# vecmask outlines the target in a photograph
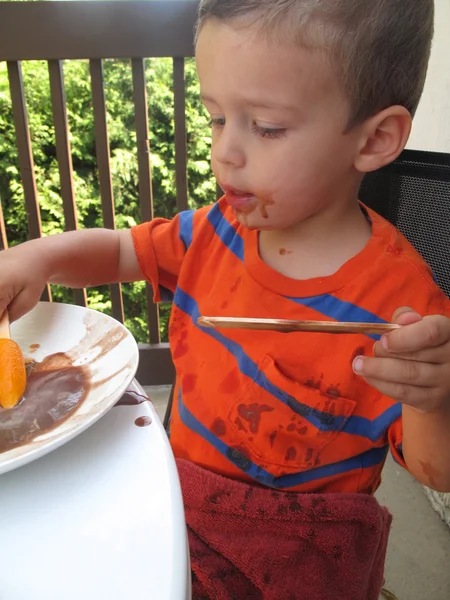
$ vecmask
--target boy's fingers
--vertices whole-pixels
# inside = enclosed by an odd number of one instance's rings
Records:
[[[0,318],[2,317],[6,310],[8,310],[8,306],[10,301],[6,296],[1,296],[0,299]],[[9,318],[11,321],[11,316],[9,313]]]
[[[392,323],[403,325],[408,325],[416,322],[422,319],[421,315],[409,307],[401,307],[396,310],[392,318]]]
[[[381,341],[382,347],[392,353],[417,352],[424,349],[437,347],[450,341],[450,319],[443,316],[436,315],[425,317],[418,321],[384,335]]]
[[[440,408],[442,401],[442,392],[439,388],[421,387],[405,384],[381,381],[377,379],[364,378],[367,383],[376,389],[382,394],[392,399],[420,410],[432,411]]]
[[[37,290],[30,291],[28,290],[19,293],[10,304],[8,308],[9,314],[10,322],[16,321],[23,316],[33,308],[35,307],[40,297],[41,291]]]
[[[429,388],[439,386],[439,382],[442,378],[442,369],[444,365],[440,365],[404,360],[397,358],[380,358],[358,357],[353,364],[354,371],[366,379],[372,379],[388,383],[399,384]]]
[[[450,343],[436,347],[428,348],[414,352],[406,352],[397,354],[384,349],[379,341],[375,343],[373,350],[374,356],[378,358],[397,358],[403,360],[407,360],[435,364],[442,364],[450,361]]]
[[[4,312],[6,311],[7,307],[6,303],[1,301],[1,298],[0,301],[0,321],[3,316]]]
[[[359,357],[354,360],[354,369],[357,374],[363,377],[366,382],[384,395],[400,402],[421,410],[437,410],[442,406],[443,398],[448,397],[450,391],[440,384],[443,380],[443,370],[447,365],[435,365],[392,358],[379,358]],[[361,369],[357,367],[359,362]]]

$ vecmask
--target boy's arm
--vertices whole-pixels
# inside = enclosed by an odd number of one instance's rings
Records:
[[[411,474],[424,485],[441,492],[450,492],[450,409],[422,414],[404,404],[402,413],[403,419],[403,439],[402,448],[404,459]]]
[[[408,469],[422,483],[441,492],[450,492],[450,319],[440,314],[423,318],[411,309],[406,308],[398,310],[392,321],[405,326],[383,337],[383,342],[375,344],[375,358],[359,357],[355,360],[354,369],[356,373],[363,376],[367,382],[385,395],[403,403],[402,418],[402,453]]]
[[[135,253],[130,230],[115,231],[104,229],[93,229],[68,233],[37,240],[46,256],[46,262],[49,275],[48,282],[75,288],[92,287],[104,284],[135,281],[143,278]]]
[[[48,282],[77,288],[94,286],[116,282],[127,282],[143,279],[134,250],[131,230],[117,231],[101,229],[93,229],[65,233],[28,242],[5,251],[0,252],[0,316],[8,307],[11,319],[15,320],[33,308],[39,299],[43,289]]]

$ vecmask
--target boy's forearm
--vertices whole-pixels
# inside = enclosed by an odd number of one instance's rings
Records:
[[[40,255],[49,282],[75,288],[95,286],[117,281],[120,261],[120,237],[117,231],[102,229],[92,229],[65,233],[44,238],[30,242],[28,250]]]
[[[404,458],[409,470],[421,483],[438,491],[450,493],[450,410],[437,412],[421,413],[409,407],[403,405],[403,442],[402,447]]]

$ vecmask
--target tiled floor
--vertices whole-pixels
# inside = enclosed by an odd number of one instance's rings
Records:
[[[389,545],[386,573],[386,586],[398,596],[398,600],[450,600],[450,531],[432,509],[421,486],[390,459],[385,469],[383,483],[377,494],[379,501],[390,509],[394,517],[394,522]],[[409,148],[450,152],[450,57],[448,32],[450,28],[450,0],[436,0],[436,32],[429,71],[423,98],[417,114],[409,144]],[[149,388],[149,393],[162,419],[163,417],[170,388]]]
[[[385,468],[383,483],[377,493],[378,501],[388,507],[394,518],[389,544],[386,571],[386,586],[397,595],[399,600],[450,600],[450,531],[430,505],[421,486],[405,471],[390,458]]]

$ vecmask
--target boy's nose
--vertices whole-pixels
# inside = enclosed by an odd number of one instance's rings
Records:
[[[232,166],[236,168],[242,168],[245,164],[245,155],[243,146],[238,137],[229,129],[225,126],[222,131],[213,137],[212,148],[212,160],[225,165]]]

